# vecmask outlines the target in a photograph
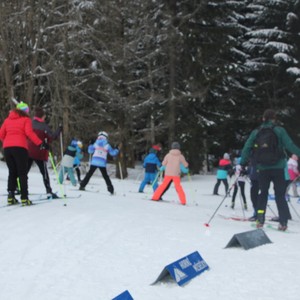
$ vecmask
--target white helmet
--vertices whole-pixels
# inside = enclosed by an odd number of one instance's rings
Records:
[[[98,137],[103,136],[106,138],[108,138],[108,134],[104,131],[100,131],[98,134]]]

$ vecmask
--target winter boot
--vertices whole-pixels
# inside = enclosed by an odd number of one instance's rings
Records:
[[[248,208],[247,207],[247,203],[244,203],[244,210],[248,211],[247,210]]]
[[[47,199],[59,199],[59,196],[57,194],[50,192],[52,193],[48,193],[47,195]]]
[[[234,209],[235,203],[233,200],[231,203],[231,206],[229,206],[233,209]]]
[[[111,193],[112,196],[114,193],[114,187],[112,186],[107,186],[107,190]]]
[[[84,191],[85,191],[85,187],[84,187],[80,185],[79,190]]]
[[[256,220],[256,215],[254,215],[248,219],[248,221],[253,222],[257,221]]]
[[[286,222],[281,222],[278,226],[278,230],[281,231],[286,231],[288,227]]]
[[[32,205],[32,201],[31,201],[28,199],[21,199],[21,202],[22,206],[28,206]]]
[[[265,218],[265,213],[264,215],[265,211],[263,210],[258,210],[257,212],[256,227],[258,228],[262,228],[264,224]]]
[[[18,200],[15,198],[14,193],[10,192],[9,191],[7,201],[8,205],[12,205],[19,204]]]

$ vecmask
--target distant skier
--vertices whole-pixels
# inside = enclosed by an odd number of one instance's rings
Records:
[[[92,155],[90,164],[90,168],[85,177],[80,184],[79,190],[85,190],[85,187],[94,173],[98,167],[107,185],[107,190],[112,194],[114,194],[114,188],[107,172],[106,166],[107,164],[107,155],[116,156],[119,154],[119,148],[112,148],[108,141],[108,135],[105,131],[101,131],[98,133],[98,137],[94,144],[88,146],[88,153]]]
[[[59,175],[59,183],[62,184],[64,179],[64,176],[66,173],[73,186],[76,186],[77,182],[75,178],[74,173],[73,166],[75,157],[82,155],[77,151],[78,141],[75,139],[73,139],[70,144],[65,151],[61,162],[61,167]]]
[[[297,190],[297,188],[296,181],[300,173],[299,174],[298,165],[298,157],[296,154],[292,154],[292,155],[288,160],[287,164],[288,168],[288,171],[290,179],[288,183],[287,191],[286,192],[288,193],[289,188],[292,187],[294,197],[299,197]]]
[[[229,187],[227,178],[229,171],[232,175],[233,170],[232,165],[229,154],[228,153],[224,153],[223,158],[219,162],[217,173],[217,183],[215,184],[213,193],[214,195],[218,195],[218,189],[222,181],[225,187],[225,193],[226,195]]]
[[[82,149],[83,145],[81,141],[77,141],[76,146],[76,156],[74,158],[73,167],[76,173],[78,182],[80,183],[81,181],[81,170],[80,172],[81,161],[83,157]],[[67,176],[67,180],[71,180],[68,178]]]
[[[240,164],[241,157],[237,159],[237,164],[234,169],[235,171],[235,175],[237,179],[235,184],[232,198],[231,208],[234,209],[235,204],[235,200],[239,187],[240,189],[241,195],[243,200],[244,208],[246,211],[247,209],[247,203],[246,201],[245,190],[246,174],[242,174],[241,172],[243,169]]]
[[[140,185],[139,190],[140,193],[142,193],[145,187],[148,183],[152,184],[153,191],[157,190],[158,185],[157,180],[158,169],[161,165],[161,163],[157,156],[157,150],[155,150],[152,146],[149,151],[149,153],[145,158],[143,164],[144,169],[145,167],[145,175],[143,180]]]
[[[29,115],[29,108],[27,104],[23,102],[17,104],[16,108],[9,112],[9,116],[4,121],[0,130],[0,139],[3,143],[4,154],[6,163],[9,171],[8,178],[8,184],[7,186],[8,196],[7,200],[9,205],[18,204],[14,194],[17,186],[17,178],[19,178],[21,194],[21,202],[23,206],[30,205],[33,203],[28,199],[28,180],[27,176],[28,156],[28,145],[27,138],[32,141],[42,149],[46,149],[50,146],[44,142],[34,133]]]
[[[160,200],[162,195],[172,181],[174,182],[175,188],[180,200],[181,204],[184,205],[186,204],[186,197],[183,189],[181,185],[180,172],[181,174],[181,164],[184,168],[188,168],[188,164],[185,158],[182,154],[180,150],[180,144],[177,142],[172,142],[171,149],[167,155],[163,158],[162,166],[165,167],[165,174],[164,179],[161,185],[157,188],[152,197],[152,200],[156,201]]]
[[[29,157],[28,162],[28,173],[30,170],[33,162],[35,162],[38,167],[41,174],[42,174],[43,178],[44,185],[49,198],[59,198],[56,194],[52,192],[52,189],[50,183],[50,179],[47,167],[47,163],[49,154],[49,149],[40,150],[39,146],[36,146],[32,141],[28,140],[28,153]],[[42,141],[46,140],[49,145],[54,139],[58,138],[62,130],[61,126],[53,133],[50,127],[46,124],[45,119],[46,119],[46,115],[44,111],[41,107],[36,107],[34,117],[32,121],[32,126],[34,131],[37,135]]]

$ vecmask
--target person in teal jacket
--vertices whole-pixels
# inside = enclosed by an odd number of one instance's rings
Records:
[[[223,182],[225,189],[225,194],[227,194],[229,186],[228,183],[227,177],[229,172],[231,172],[233,169],[232,164],[230,159],[230,155],[228,153],[224,153],[223,158],[219,162],[218,168],[216,176],[217,176],[217,182],[214,187],[213,194],[214,195],[218,195],[218,190],[221,183],[222,182]]]
[[[259,228],[263,227],[265,219],[265,214],[268,198],[269,187],[271,182],[273,182],[275,194],[276,203],[279,215],[279,223],[278,230],[285,231],[287,228],[288,220],[290,216],[287,202],[285,198],[286,186],[284,171],[286,164],[286,159],[285,150],[300,156],[300,148],[295,145],[284,128],[276,124],[276,112],[271,109],[267,109],[263,115],[263,122],[260,127],[261,128],[272,127],[278,139],[278,147],[282,152],[282,157],[278,159],[278,161],[270,165],[257,163],[258,178],[260,193],[257,205],[257,214],[256,227]],[[253,151],[259,129],[257,128],[252,131],[243,148],[241,156],[241,165],[245,166],[249,159],[251,154]]]

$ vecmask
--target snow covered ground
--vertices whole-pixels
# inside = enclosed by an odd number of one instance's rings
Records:
[[[109,196],[102,177],[96,172],[87,188],[94,192],[83,192],[66,183],[65,188],[66,194],[71,197],[81,194],[81,198],[47,201],[31,207],[5,207],[6,195],[7,169],[5,163],[0,162],[0,299],[7,300],[109,300],[128,290],[134,299],[147,300],[212,300],[216,299],[273,300],[299,300],[300,264],[300,220],[295,211],[291,209],[293,220],[289,224],[289,232],[285,233],[266,228],[265,231],[272,243],[246,250],[241,247],[224,249],[235,234],[253,230],[251,223],[224,219],[219,214],[230,216],[244,216],[238,197],[235,211],[229,208],[230,198],[226,199],[208,228],[204,226],[224,197],[211,195],[215,180],[214,175],[185,177],[182,182],[188,201],[188,206],[177,205],[178,199],[173,187],[164,195],[164,199],[173,203],[149,201],[152,192],[148,186],[144,194],[137,193],[142,173],[142,168],[129,169],[130,177],[122,181],[115,178],[113,165],[110,169],[111,176],[117,195]],[[201,274],[182,287],[173,282],[161,282],[151,286],[165,266],[197,250],[211,269]],[[38,199],[38,193],[45,193],[41,176],[34,167],[29,174],[29,184],[32,201]],[[50,170],[53,190],[61,193],[54,174]],[[300,205],[292,198],[293,206],[300,215]],[[269,201],[270,208],[276,213],[274,201]],[[250,207],[249,183],[246,188]],[[244,215],[251,216],[253,211],[249,209]],[[219,193],[224,193],[224,187],[220,186]],[[269,208],[268,216],[274,216]]]

